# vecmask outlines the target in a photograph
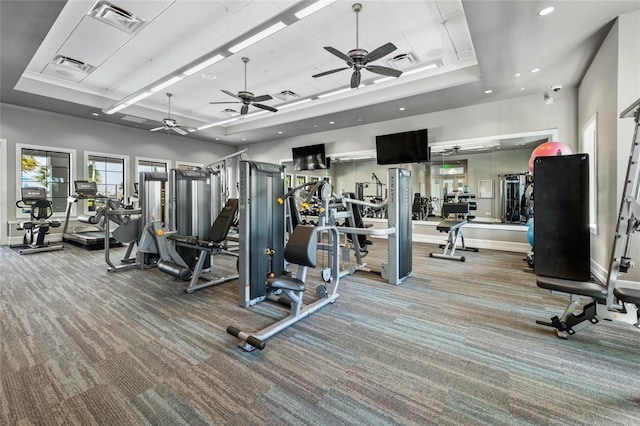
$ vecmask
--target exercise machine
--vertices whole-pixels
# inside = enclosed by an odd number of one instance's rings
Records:
[[[62,233],[63,235],[63,241],[73,243],[87,249],[98,249],[104,247],[105,241],[104,222],[105,224],[104,211],[99,208],[94,215],[86,215],[78,214],[77,220],[86,225],[75,227],[70,227],[70,218],[72,207],[80,200],[89,200],[94,202],[103,198],[98,192],[96,183],[84,180],[74,180],[75,194],[68,197],[64,224]],[[117,244],[117,242],[111,235],[105,240],[112,244]]]
[[[338,296],[337,290],[339,281],[339,235],[335,226],[317,226],[297,224],[284,248],[285,222],[284,167],[273,164],[248,161],[241,161],[240,165],[239,238],[240,269],[239,274],[239,305],[247,308],[259,302],[268,301],[276,302],[278,306],[288,306],[290,311],[288,316],[262,330],[255,332],[246,332],[235,326],[229,326],[226,332],[240,339],[239,346],[246,351],[263,348],[267,339],[328,304],[334,303]],[[327,251],[331,266],[328,280],[330,287],[324,284],[316,287],[317,300],[309,304],[302,303],[306,287],[307,268],[316,266],[317,250]],[[323,188],[320,192],[323,205],[321,210],[326,211],[333,190],[328,182],[317,182],[313,188]],[[299,266],[295,277],[288,273],[285,263]]]
[[[265,284],[267,290],[280,305],[289,305],[290,311],[288,316],[257,332],[246,332],[234,326],[229,326],[226,332],[240,339],[239,345],[244,351],[252,351],[256,348],[262,350],[265,346],[265,340],[294,324],[327,305],[334,303],[339,296],[337,292],[339,281],[338,265],[339,261],[338,250],[339,235],[335,227],[318,227],[310,225],[298,225],[294,230],[284,249],[284,258],[289,264],[298,266],[296,275],[286,274],[268,277]],[[332,277],[330,290],[324,284],[316,287],[317,300],[309,304],[304,304],[303,299],[305,293],[307,272],[308,268],[314,268],[317,263],[318,235],[324,232],[331,232],[332,249],[336,256],[332,256]]]
[[[640,99],[639,99],[620,114],[620,118],[633,118],[635,122],[634,132],[610,260],[606,284],[601,284],[584,278],[588,264],[577,269],[571,264],[567,264],[571,259],[556,253],[554,259],[561,258],[553,264],[554,268],[547,268],[541,258],[545,251],[545,245],[540,242],[538,231],[543,221],[536,221],[535,233],[537,286],[555,294],[568,295],[570,300],[564,312],[560,317],[556,316],[549,321],[535,321],[539,324],[555,328],[557,336],[564,339],[591,324],[595,324],[602,320],[621,322],[634,325],[640,329],[640,289],[619,284],[618,277],[634,265],[629,255],[632,234],[640,228],[640,204],[638,200],[640,185],[639,173],[640,149]],[[573,208],[572,221],[578,213],[578,222],[582,225],[580,230],[576,230],[583,241],[587,241],[587,254],[589,241],[588,216],[588,204],[579,209]],[[535,172],[544,177],[545,166],[557,166],[564,157],[536,157],[535,162]],[[544,209],[544,185],[536,175],[536,216]],[[580,173],[583,188],[588,188],[588,169],[582,160],[582,168],[586,168],[586,173]],[[574,312],[580,304],[582,299],[589,300],[580,313]],[[574,179],[576,174],[563,169],[558,169],[566,172],[566,179]],[[541,264],[544,273],[553,272],[555,276],[539,275]],[[576,244],[566,245],[559,250],[570,250]],[[561,188],[565,187],[555,178],[553,184]],[[587,155],[579,154],[578,159]]]
[[[356,259],[356,265],[349,267],[341,273],[343,277],[358,270],[372,272],[362,260],[365,251],[360,236],[387,236],[388,250],[387,263],[382,263],[380,275],[391,284],[398,285],[412,275],[412,224],[411,172],[407,170],[398,168],[389,168],[388,173],[388,181],[389,195],[384,204],[387,211],[387,228],[379,229],[365,227],[361,217],[357,218],[360,210],[352,206],[359,206],[379,208],[379,204],[370,203],[344,196],[329,207],[321,217],[321,224],[334,224],[341,219],[347,219],[348,226],[337,226],[338,231],[350,239]],[[348,258],[348,251],[342,256]]]
[[[26,188],[21,188],[21,199],[16,202],[16,206],[26,212],[30,212],[30,220],[25,222],[19,222],[16,229],[25,231],[22,244],[18,246],[11,246],[11,248],[18,249],[18,254],[30,254],[39,252],[60,250],[65,247],[62,245],[52,245],[44,239],[51,228],[55,228],[60,226],[60,222],[56,220],[48,220],[53,214],[52,202],[46,198],[46,192],[45,188],[35,187],[28,187]]]
[[[447,242],[439,247],[444,249],[442,253],[430,253],[430,257],[443,259],[456,260],[464,262],[466,260],[465,256],[455,254],[456,250],[478,252],[478,248],[466,247],[462,228],[474,218],[470,213],[472,205],[470,202],[444,202],[442,208],[442,214],[444,219],[435,226],[439,232],[448,233]],[[461,246],[457,247],[458,241],[461,241]]]
[[[231,228],[235,221],[238,208],[238,199],[229,199],[216,219],[205,234],[191,235],[182,235],[175,233],[156,232],[156,244],[161,248],[160,253],[170,254],[162,256],[158,263],[159,270],[181,280],[190,280],[189,284],[184,291],[189,294],[201,289],[238,279],[239,274],[232,274],[221,277],[209,277],[202,274],[210,272],[212,256],[223,255],[238,257],[238,254],[228,251],[224,243]],[[171,252],[167,239],[175,244],[177,259]],[[208,279],[203,283],[199,283],[202,278]],[[183,258],[185,254],[189,255],[188,259]],[[195,264],[191,265],[194,260]]]
[[[511,174],[499,175],[500,183],[500,206],[501,212],[500,216],[503,223],[525,223],[532,214],[531,200],[527,198],[527,189],[531,186],[533,176],[529,173],[509,173]]]

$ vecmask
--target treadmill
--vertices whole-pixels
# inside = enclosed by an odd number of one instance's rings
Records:
[[[90,199],[94,200],[101,197],[98,193],[96,182],[78,180],[74,182],[75,194],[68,197],[65,221],[63,229],[63,241],[72,243],[80,246],[88,250],[104,248],[105,240],[105,233],[104,228],[101,223],[102,215],[98,214],[92,215],[78,215],[78,221],[87,225],[69,228],[70,215],[73,204],[79,200]],[[118,243],[110,234],[109,239],[110,246]]]

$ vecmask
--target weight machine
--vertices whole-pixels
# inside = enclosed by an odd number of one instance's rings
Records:
[[[628,164],[610,260],[606,285],[586,280],[580,280],[580,271],[576,272],[569,270],[570,274],[565,273],[569,268],[565,266],[561,258],[558,270],[562,278],[538,275],[536,284],[541,288],[548,290],[553,294],[569,295],[570,301],[561,317],[555,316],[549,321],[535,321],[539,324],[555,328],[557,336],[564,339],[591,324],[595,324],[602,320],[624,322],[640,328],[640,288],[627,287],[618,284],[618,277],[634,266],[629,254],[632,234],[640,228],[640,205],[639,201],[640,181],[640,131],[640,98],[620,114],[620,118],[634,118],[635,127]],[[564,157],[537,157],[536,162],[536,171],[539,163],[558,161]],[[580,303],[582,297],[591,300],[579,314],[573,313]],[[536,234],[536,274],[538,272],[541,249]],[[536,204],[543,193],[538,186],[538,179],[536,179]],[[585,240],[588,245],[589,239],[587,226]],[[535,230],[537,235],[540,224],[536,224]],[[584,268],[588,272],[588,261]],[[588,182],[588,174],[584,181]],[[576,279],[570,278],[577,274]]]
[[[363,240],[358,236],[388,236],[388,262],[381,265],[381,276],[391,284],[399,285],[412,274],[412,221],[411,172],[407,170],[398,168],[389,168],[388,173],[389,198],[383,203],[386,207],[388,214],[387,228],[377,229],[356,226],[362,221],[358,219],[359,210],[353,206],[360,206],[380,208],[380,204],[370,203],[345,196],[341,198],[340,202],[330,205],[324,216],[325,223],[334,224],[340,219],[346,219],[350,226],[337,226],[338,231],[347,237],[351,235],[351,243],[356,259],[356,265],[352,265],[340,273],[342,277],[358,270],[371,271],[363,261]],[[348,259],[349,251],[346,245],[342,256]]]
[[[293,231],[285,249],[284,238],[285,234],[284,173],[284,167],[280,165],[247,161],[240,161],[240,194],[239,207],[240,237],[239,251],[240,255],[239,288],[239,305],[247,308],[261,301],[270,300],[289,307],[290,311],[288,316],[258,332],[250,333],[230,325],[226,332],[240,339],[239,346],[246,351],[264,348],[267,339],[327,305],[335,302],[338,297],[339,269],[339,236],[335,226],[323,225],[318,226],[298,225]],[[304,305],[303,298],[306,288],[305,282],[307,268],[316,266],[317,250],[328,250],[331,264],[329,277],[330,287],[323,285],[316,287],[317,301]],[[327,208],[332,189],[328,182],[317,182],[316,186],[323,186],[322,195],[323,209]],[[286,270],[285,263],[299,265],[295,279]],[[318,243],[318,236],[328,235],[328,244]]]

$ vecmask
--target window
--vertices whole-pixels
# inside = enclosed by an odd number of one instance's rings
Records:
[[[192,163],[180,161],[176,161],[176,169],[183,170],[201,170],[204,168],[204,164],[200,163]]]
[[[139,173],[144,172],[163,172],[168,173],[170,166],[171,162],[170,161],[155,159],[136,157],[136,176],[135,181],[138,182]]]
[[[126,181],[126,171],[128,167],[128,157],[119,155],[90,152],[85,152],[86,175],[86,179],[96,183],[98,189],[98,193],[106,197],[111,198],[124,199],[129,191],[125,185]],[[96,203],[90,202],[88,210],[93,212],[99,206],[100,202]]]
[[[596,150],[597,134],[597,115],[594,115],[588,120],[586,125],[583,128],[583,151],[589,155],[589,220],[591,233],[597,235],[597,199],[598,195],[597,186],[597,154]]]
[[[21,193],[20,187],[38,187],[45,188],[48,199],[53,202],[53,213],[65,213],[67,205],[67,198],[71,193],[72,171],[72,165],[75,161],[75,151],[60,149],[53,150],[48,147],[35,146],[16,144],[17,161],[20,165],[16,169],[18,174],[17,185],[17,194]],[[17,209],[18,218],[25,216],[21,209]]]

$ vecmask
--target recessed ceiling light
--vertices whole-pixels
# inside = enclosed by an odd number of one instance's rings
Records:
[[[246,138],[242,138],[242,141],[246,141]]]
[[[516,72],[514,76],[516,77],[520,77],[521,75],[522,74],[518,72],[517,74]]]
[[[522,87],[518,90],[523,91],[526,89],[523,87]]]
[[[489,90],[485,90],[484,94],[485,92],[485,94],[489,94],[493,92],[490,88]]]
[[[334,121],[330,121],[329,124],[335,124],[335,122]]]
[[[547,7],[539,11],[538,14],[540,16],[544,16],[549,14],[553,12],[555,9],[554,7],[550,6],[551,7]]]
[[[362,119],[360,118],[356,121],[361,122],[362,122]]]
[[[530,72],[532,73],[536,73],[540,71],[540,68],[534,68],[533,70],[532,68]]]
[[[278,131],[278,134],[283,134],[283,132],[282,131]]]
[[[99,114],[95,112],[93,112],[92,115],[95,116],[99,116]]]
[[[202,76],[205,79],[210,80],[214,80],[218,77],[214,74],[208,73],[203,73]]]
[[[405,107],[400,107],[399,109],[400,111],[404,111],[405,109]]]

